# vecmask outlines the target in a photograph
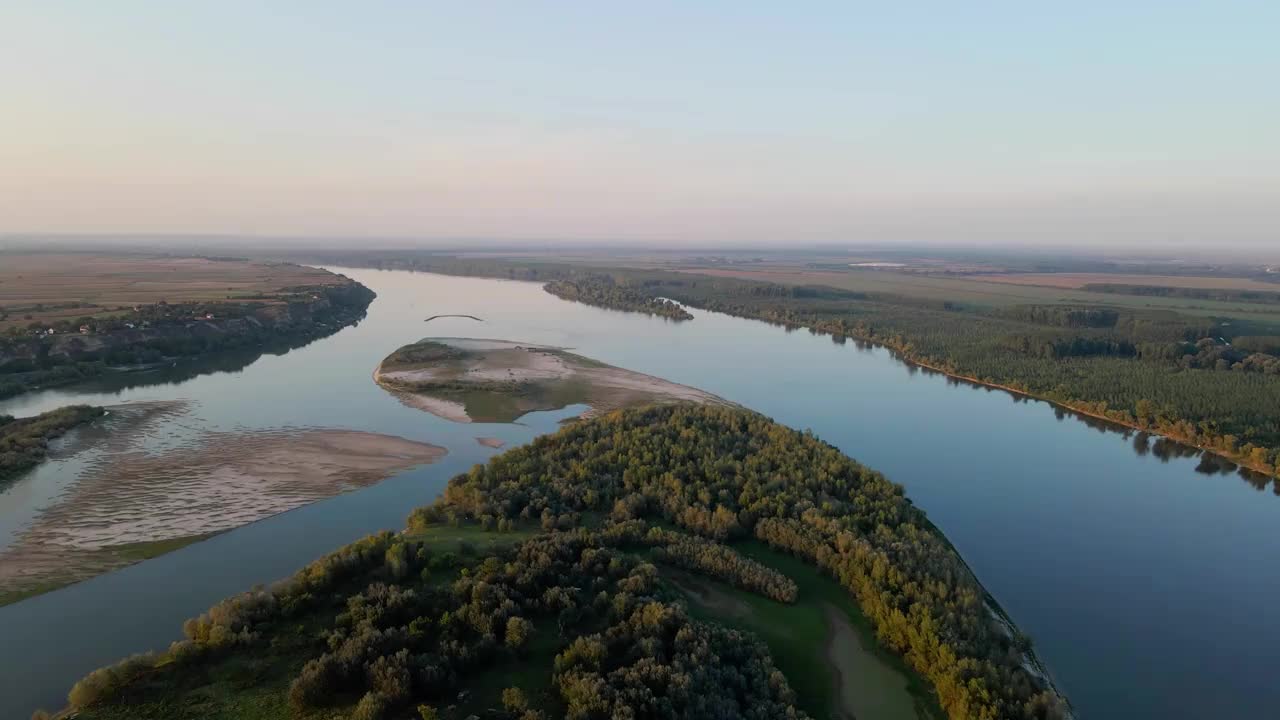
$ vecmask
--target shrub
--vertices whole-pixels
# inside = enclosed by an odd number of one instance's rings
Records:
[[[362,697],[351,716],[353,720],[382,720],[386,715],[391,703],[387,697],[375,691],[370,691]]]
[[[95,670],[74,685],[68,695],[68,703],[73,709],[78,710],[110,697],[117,693],[122,687],[143,671],[154,667],[156,657],[151,653],[131,656],[116,664]]]

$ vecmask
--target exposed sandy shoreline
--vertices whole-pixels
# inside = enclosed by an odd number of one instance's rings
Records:
[[[393,436],[355,431],[306,428],[248,433],[208,433],[182,445],[147,452],[127,437],[136,433],[135,440],[154,431],[147,419],[169,416],[169,408],[131,409],[124,405],[118,412],[138,414],[137,426],[104,436],[108,446],[81,474],[80,479],[0,553],[0,595],[51,584],[67,584],[134,562],[135,556],[113,552],[114,547],[210,535],[251,523],[314,501],[373,484],[399,471],[437,460],[446,454],[446,449]]]

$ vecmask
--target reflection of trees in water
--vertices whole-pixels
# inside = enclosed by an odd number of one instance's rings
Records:
[[[1136,455],[1140,457],[1144,457],[1150,453],[1150,440],[1151,436],[1145,432],[1138,432],[1134,434],[1132,442],[1132,447]]]
[[[1153,456],[1166,464],[1170,459],[1201,457],[1194,471],[1208,475],[1222,475],[1237,474],[1249,484],[1260,491],[1271,485],[1276,495],[1280,496],[1280,479],[1241,467],[1225,458],[1167,438],[1156,436],[1106,419],[1084,414],[1050,403],[1056,419],[1061,422],[1070,418],[1104,434],[1118,433],[1125,439],[1132,438],[1132,449],[1138,457]],[[1006,393],[1015,403],[1050,402],[1026,395],[956,377],[913,362],[891,348],[887,348],[892,357],[902,363],[909,375],[941,376],[947,385],[953,387],[967,387],[993,392]],[[882,346],[861,339],[832,334],[831,341],[843,345],[850,340],[859,352],[870,352]],[[768,324],[783,327],[788,334],[804,326],[771,322]],[[809,328],[811,335],[829,334]]]
[[[354,327],[360,324],[358,320],[350,324],[326,329],[320,334],[270,340],[260,345],[213,352],[206,355],[173,360],[171,364],[155,369],[109,373],[87,381],[59,389],[75,393],[113,393],[143,387],[180,384],[200,376],[241,371],[265,355],[282,356],[293,350],[305,347],[319,340],[326,338],[347,327]]]
[[[1164,463],[1174,459],[1200,458],[1194,471],[1207,475],[1227,475],[1236,474],[1256,489],[1264,490],[1270,485],[1276,495],[1280,497],[1280,479],[1242,467],[1226,458],[1168,438],[1158,436],[1098,417],[1082,414],[1057,405],[1051,405],[1055,418],[1061,422],[1069,419],[1080,422],[1102,434],[1119,434],[1125,439],[1131,439],[1131,448],[1138,457],[1152,456]],[[948,385],[956,387],[964,386],[995,392],[1007,392],[1015,403],[1048,402],[1042,400],[950,376],[907,362],[908,372],[920,372],[930,375],[943,375]]]

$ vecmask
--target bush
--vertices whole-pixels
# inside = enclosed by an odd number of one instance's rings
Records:
[[[156,660],[153,653],[131,656],[116,664],[95,670],[74,685],[68,695],[68,702],[72,709],[79,710],[115,695],[120,689],[143,671],[153,668]]]
[[[523,692],[518,687],[510,687],[502,690],[502,703],[504,708],[509,712],[516,714],[522,713],[528,709],[528,701]]]
[[[375,691],[370,691],[363,696],[352,714],[352,720],[383,720],[387,713],[391,703],[387,697]]]

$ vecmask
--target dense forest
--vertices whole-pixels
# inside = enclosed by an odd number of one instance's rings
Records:
[[[104,414],[103,408],[84,405],[73,405],[46,412],[34,417],[18,419],[5,415],[0,415],[0,485],[40,463],[46,457],[49,441],[62,435],[72,428],[90,421]]]
[[[464,720],[467,716],[511,720],[806,718],[826,706],[823,698],[799,699],[767,646],[751,634],[694,616],[662,567],[703,575],[784,604],[796,601],[796,585],[782,571],[737,553],[733,544],[755,538],[815,565],[855,597],[882,640],[935,687],[938,701],[952,718],[1061,718],[1062,702],[1026,664],[1026,644],[997,623],[984,592],[955,552],[895,485],[806,433],[795,432],[747,411],[688,405],[621,411],[567,427],[454,478],[438,503],[412,512],[406,532],[371,536],[316,561],[286,581],[226,600],[184,626],[186,638],[161,654],[134,657],[89,675],[72,689],[68,702],[82,720],[347,717],[362,720]]]
[[[1005,635],[992,617],[984,591],[955,552],[897,486],[815,438],[742,410],[678,406],[625,411],[572,427],[505,454],[451,481],[440,502],[411,515],[411,525],[439,521],[445,515],[523,519],[608,511],[614,520],[651,519],[669,522],[706,537],[727,539],[754,537],[810,561],[833,575],[855,596],[884,643],[907,658],[907,663],[932,683],[943,707],[952,718],[1055,718],[1060,710],[1056,697],[1023,667],[1023,656],[1016,640]]]
[[[690,320],[693,316],[678,304],[662,298],[653,297],[615,280],[609,275],[593,275],[588,277],[575,280],[558,280],[547,283],[543,288],[548,292],[564,299],[601,307],[656,315],[676,320]]]

